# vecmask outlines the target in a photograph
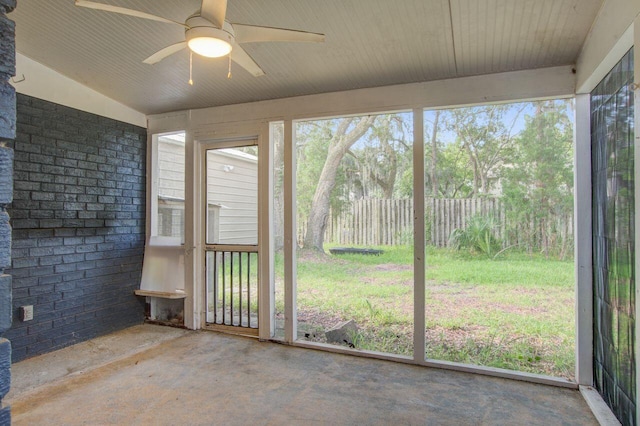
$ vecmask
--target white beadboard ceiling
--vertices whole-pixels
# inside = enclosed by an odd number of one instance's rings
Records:
[[[143,60],[161,48],[184,39],[183,29],[177,26],[99,11],[75,7],[73,0],[18,0],[18,7],[10,16],[16,23],[16,44],[18,52],[142,113],[148,114],[344,90],[562,65],[574,64],[590,28],[602,4],[601,0],[229,0],[227,18],[230,22],[297,29],[327,34],[325,44],[286,43],[257,43],[244,45],[249,53],[267,73],[262,77],[253,77],[238,66],[232,65],[233,77],[227,80],[228,58],[206,59],[194,55],[193,71],[195,84],[189,87],[189,53],[186,49],[154,65],[143,64]],[[200,0],[96,0],[105,3],[139,10],[182,22],[199,7]]]

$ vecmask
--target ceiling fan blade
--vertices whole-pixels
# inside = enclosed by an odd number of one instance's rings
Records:
[[[269,27],[240,24],[232,24],[236,41],[240,43],[261,42],[277,42],[281,41],[288,42],[325,42],[325,34],[302,31]]]
[[[202,0],[201,7],[200,16],[205,19],[212,23],[218,28],[222,29],[225,21],[227,5],[227,0]]]
[[[99,10],[121,14],[155,21],[174,24],[186,27],[183,23],[171,20],[158,16],[135,10],[126,8],[83,0],[75,0],[75,5],[81,7]]]
[[[237,44],[234,44],[232,50],[230,54],[231,59],[246,70],[251,74],[256,77],[260,76],[265,75],[264,71],[260,67],[249,55],[248,53]]]
[[[187,47],[187,41],[176,43],[166,47],[155,53],[143,61],[144,63],[149,64],[154,64],[171,55]]]

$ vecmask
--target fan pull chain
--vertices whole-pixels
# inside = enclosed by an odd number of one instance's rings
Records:
[[[227,78],[230,79],[232,78],[231,67],[231,57],[229,54],[229,59],[228,74]]]
[[[192,63],[193,53],[194,52],[190,51],[189,64],[189,79],[188,83],[189,85],[193,85],[192,72]]]

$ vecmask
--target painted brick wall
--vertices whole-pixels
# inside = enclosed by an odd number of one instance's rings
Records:
[[[11,342],[3,337],[11,325],[12,278],[5,269],[10,266],[11,258],[11,231],[9,223],[9,217],[6,210],[12,199],[13,150],[11,146],[16,133],[16,98],[15,91],[9,82],[10,77],[15,74],[15,23],[6,16],[16,8],[16,0],[0,0],[0,426],[11,425],[11,414],[10,407],[3,403],[3,399],[10,389],[11,379]]]
[[[143,258],[145,223],[145,187],[146,129],[19,94],[17,98],[17,133],[15,142],[14,183],[14,198],[9,210],[12,225],[13,325],[6,336],[12,341],[14,362],[142,322],[144,315],[144,302],[132,294],[139,285]],[[34,305],[34,320],[23,322],[19,318],[19,306]]]

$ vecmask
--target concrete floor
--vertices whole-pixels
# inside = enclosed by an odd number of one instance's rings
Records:
[[[144,325],[13,365],[13,387],[7,402],[12,405],[13,425],[91,424],[244,425],[320,424],[343,425],[385,424],[474,425],[484,424],[515,425],[593,425],[598,424],[578,391],[464,373],[440,370],[285,346],[211,332],[190,332],[164,327]]]

